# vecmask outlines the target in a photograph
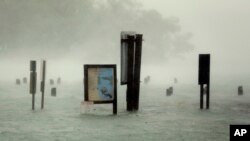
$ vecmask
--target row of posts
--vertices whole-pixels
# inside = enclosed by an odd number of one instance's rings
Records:
[[[139,108],[139,103],[140,83],[141,61],[143,34],[137,34],[134,32],[122,32],[121,35],[121,85],[127,85],[126,99],[127,103],[127,111],[137,111]],[[203,109],[204,105],[203,97],[206,90],[206,109],[209,109],[210,97],[210,54],[199,54],[199,68],[198,83],[200,86],[200,109]],[[34,103],[35,99],[37,75],[36,70],[36,61],[30,61],[30,92],[32,95],[32,108],[34,111]],[[41,88],[40,90],[42,94],[41,103],[41,108],[44,109],[44,99],[45,79],[46,61],[43,60],[41,64]],[[173,91],[173,87],[170,87],[167,91],[167,95],[172,95]],[[238,88],[239,95],[243,95],[243,88],[242,86]],[[148,83],[150,79],[149,75],[143,82]],[[55,81],[51,79],[49,84],[53,85]],[[57,81],[57,83],[61,83],[60,77]],[[53,89],[54,94],[55,93],[56,89]],[[177,79],[175,79],[175,83],[177,83]]]
[[[31,62],[30,60],[30,94],[32,94],[32,110],[36,109],[35,108],[35,96],[36,92],[37,78],[36,65],[36,61],[32,60]],[[46,68],[46,62],[47,61],[43,60],[41,62],[41,80],[40,84],[41,98],[41,109],[44,109],[44,101],[45,85]],[[56,89],[54,86],[51,90],[51,96],[56,96]],[[61,79],[60,76],[57,80],[57,84],[61,84]],[[54,85],[54,80],[52,79],[50,79],[50,84],[53,85]]]
[[[16,79],[16,83],[15,81],[16,85],[21,85],[21,82],[24,84],[27,84],[28,83],[27,78],[28,77],[24,77],[22,80],[22,82],[21,79]],[[61,84],[61,78],[60,77],[58,78],[57,79],[56,83],[59,85]],[[50,79],[49,83],[51,84],[49,85],[54,85],[55,84],[55,81],[52,79]]]
[[[35,108],[35,96],[36,92],[37,78],[36,65],[36,61],[32,60],[31,62],[30,60],[30,94],[32,94],[32,110],[36,109]],[[44,109],[44,98],[45,86],[45,82],[46,66],[46,62],[47,61],[43,60],[41,62],[41,75],[40,90],[42,95],[41,96],[41,109]]]

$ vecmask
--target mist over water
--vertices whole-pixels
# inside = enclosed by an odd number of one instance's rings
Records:
[[[27,75],[29,68],[29,61],[33,59],[35,60],[46,59],[48,62],[48,77],[60,75],[66,79],[77,80],[78,77],[82,78],[83,64],[120,64],[120,31],[135,31],[142,34],[144,39],[143,46],[142,66],[151,66],[160,65],[158,66],[166,65],[168,59],[174,56],[181,56],[186,52],[190,52],[194,48],[189,39],[193,36],[189,33],[182,32],[178,18],[170,17],[172,18],[164,17],[155,10],[145,10],[142,3],[138,1],[128,0],[70,0],[20,0],[0,0],[0,56],[3,79],[13,79],[21,75]],[[12,75],[9,78],[10,71]]]
[[[250,98],[250,68],[247,63],[249,58],[247,49],[249,33],[245,32],[238,27],[233,29],[233,22],[227,22],[231,18],[236,22],[249,26],[248,22],[243,22],[240,17],[242,11],[235,9],[236,5],[226,0],[218,2],[213,1],[179,0],[170,1],[160,0],[30,0],[0,0],[0,140],[25,140],[29,141],[39,140],[43,141],[74,140],[107,140],[111,141],[170,140],[180,141],[187,140],[198,141],[202,140],[207,141],[215,140],[222,141],[230,139],[228,133],[230,124],[249,124],[250,110],[249,102]],[[126,97],[127,87],[120,84],[120,31],[135,31],[143,36],[139,111],[130,113],[126,111]],[[94,104],[84,103],[83,64],[117,64],[117,94],[118,112],[117,116],[112,116],[112,104]],[[209,110],[199,110],[199,96],[200,88],[198,84],[198,57],[199,53],[211,53],[210,94],[211,102]],[[37,60],[37,88],[35,103],[35,110],[31,112],[31,96],[29,92],[30,60]],[[40,72],[40,59],[45,59],[47,63],[45,89],[45,108],[41,111]],[[28,84],[16,85],[14,80],[27,77]],[[244,95],[238,97],[237,90],[239,85],[243,85]],[[172,86],[173,92],[172,96],[166,96],[166,89]],[[56,88],[57,96],[51,96],[51,88]],[[145,84],[143,80],[146,76],[150,76],[150,81]],[[49,85],[49,79],[54,79],[55,85]],[[56,81],[60,76],[62,83],[57,85]],[[248,14],[243,14],[243,19],[247,19]],[[152,10],[151,6],[160,6]],[[171,10],[181,15],[174,15]],[[244,37],[236,34],[243,33]],[[233,45],[240,48],[232,48]],[[174,82],[175,77],[178,82]]]
[[[223,56],[220,52],[216,52],[211,49],[206,52],[199,52],[200,46],[193,46],[196,44],[192,38],[192,31],[187,32],[182,30],[181,25],[182,21],[175,17],[167,17],[153,9],[146,9],[141,1],[136,1],[128,0],[124,1],[120,0],[54,0],[10,0],[0,0],[0,57],[1,81],[7,81],[13,83],[16,78],[29,77],[29,60],[37,60],[37,70],[39,75],[40,63],[41,59],[47,59],[47,80],[53,78],[62,77],[63,81],[77,81],[82,83],[84,64],[117,64],[118,80],[120,76],[120,31],[134,31],[143,34],[142,63],[141,81],[145,76],[150,75],[152,79],[151,83],[159,86],[166,87],[173,84],[174,77],[178,78],[179,83],[188,84],[193,86],[197,86],[198,76],[198,53],[211,53],[211,83],[214,84],[212,88],[216,87],[220,89],[221,85],[230,85],[233,87],[240,85],[250,85],[249,72],[235,58],[235,62],[227,63],[220,61]]]

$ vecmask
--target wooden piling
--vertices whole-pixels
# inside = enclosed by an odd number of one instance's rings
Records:
[[[44,109],[44,98],[45,86],[45,82],[46,68],[46,61],[44,60],[42,60],[41,65],[41,72],[42,70],[41,75],[41,94],[42,92],[41,99],[41,109]]]
[[[243,95],[243,86],[239,86],[238,89],[238,95]]]
[[[198,82],[200,86],[200,109],[203,109],[203,97],[205,89],[204,86],[205,84],[207,88],[206,89],[206,109],[209,109],[210,103],[210,54],[200,54],[199,57],[199,74],[198,81],[200,82]]]
[[[135,37],[129,35],[128,38],[128,59],[127,76],[127,111],[133,111],[133,107],[134,103],[133,94],[134,96],[133,92],[134,82],[133,84],[134,78],[134,66],[133,68],[134,64],[134,43]]]
[[[200,87],[200,109],[203,109],[203,84],[201,84]]]
[[[32,110],[36,109],[35,108],[35,100],[36,86],[37,77],[36,70],[36,61],[32,61],[34,60],[30,61],[30,72],[31,70],[30,75],[30,94],[32,94]]]
[[[134,68],[134,87],[133,91],[134,89],[133,95],[134,103],[133,108],[134,106],[134,110],[138,110],[139,108],[139,101],[140,85],[140,81],[141,65],[141,60],[142,44],[142,39],[143,35],[142,34],[138,34],[136,35],[135,46],[135,51]]]

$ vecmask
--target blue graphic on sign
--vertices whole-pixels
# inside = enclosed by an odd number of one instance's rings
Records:
[[[112,100],[113,98],[113,69],[111,68],[102,68],[99,70],[98,79],[98,94],[101,100]]]

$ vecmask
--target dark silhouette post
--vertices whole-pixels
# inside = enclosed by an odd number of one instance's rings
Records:
[[[167,96],[171,96],[173,93],[173,87],[172,86],[170,87],[166,90],[166,94]]]
[[[35,108],[35,100],[36,86],[37,77],[36,68],[36,61],[32,61],[34,60],[30,61],[30,72],[31,70],[30,75],[30,94],[32,94],[32,110],[36,109]]]
[[[42,92],[41,101],[41,109],[44,109],[44,99],[45,85],[45,77],[46,71],[45,73],[46,69],[46,62],[47,61],[43,60],[41,62],[41,94]]]
[[[52,79],[50,79],[50,85],[54,85],[54,80]]]
[[[52,88],[51,89],[51,96],[54,96],[55,98],[57,91],[56,93],[56,88],[54,87]]]
[[[239,86],[238,89],[238,95],[243,95],[243,86]]]
[[[128,58],[127,75],[127,110],[129,111],[133,111],[134,101],[135,99],[133,97],[134,93],[133,95],[134,82],[133,84],[134,80],[134,43],[135,37],[133,36],[128,36],[128,41],[127,39],[128,47]]]
[[[200,54],[199,57],[199,78],[198,82],[200,86],[200,109],[203,109],[203,97],[205,89],[204,86],[205,85],[207,86],[206,91],[206,109],[209,109],[210,97],[210,54]]]
[[[23,77],[23,84],[27,84],[27,77]]]
[[[121,85],[127,85],[127,93],[126,97],[127,103],[127,111],[137,111],[139,108],[139,102],[140,82],[141,63],[142,45],[142,40],[143,35],[141,34],[137,34],[134,32],[122,32],[121,35]]]
[[[141,61],[142,45],[142,39],[143,35],[142,34],[138,34],[136,35],[135,44],[135,53],[134,68],[135,66],[134,71],[134,98],[133,98],[135,101],[134,105],[134,109],[137,110],[139,109],[139,101],[140,85],[140,79],[141,65]]]
[[[203,109],[203,99],[204,101],[203,97],[203,92],[204,94],[203,89],[204,91],[203,86],[203,84],[201,84],[200,87],[200,109]]]
[[[57,80],[57,84],[60,85],[61,83],[61,77],[58,77]]]
[[[21,83],[20,79],[16,79],[16,85],[20,85]]]

